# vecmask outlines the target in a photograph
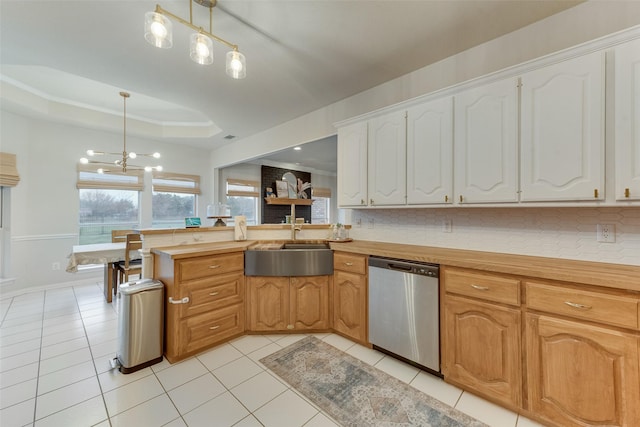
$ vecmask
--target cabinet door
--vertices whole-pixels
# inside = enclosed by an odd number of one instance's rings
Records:
[[[304,329],[327,329],[329,326],[329,276],[308,276],[306,277],[292,277],[290,280],[290,323],[295,330]]]
[[[521,84],[521,201],[578,200],[604,200],[604,53],[597,52],[523,74]]]
[[[623,44],[615,49],[615,105],[616,177],[616,200],[640,200],[640,39]]]
[[[454,182],[456,202],[466,203],[514,202],[518,201],[517,174],[517,79],[508,79],[465,91],[455,96],[454,158],[455,170]]]
[[[266,331],[285,330],[289,324],[289,277],[274,277],[248,276],[246,279],[249,295],[249,329],[253,331]]]
[[[528,409],[553,424],[565,426],[637,426],[640,421],[640,391],[638,337],[610,329],[527,313],[526,318],[526,343],[529,405]]]
[[[335,271],[334,274],[333,311],[333,329],[362,343],[367,343],[367,313],[366,276],[339,271]]]
[[[406,201],[406,117],[404,111],[398,111],[370,120],[368,132],[368,183],[369,205],[404,205]]]
[[[338,200],[339,207],[358,206],[367,206],[367,122],[353,124],[339,128],[338,133],[337,178]]]
[[[443,372],[445,379],[462,385],[471,390],[508,404],[518,407],[521,403],[521,378],[522,374],[520,344],[521,319],[519,310],[447,295],[445,305],[445,328],[443,346]]]
[[[452,97],[436,100],[408,109],[407,117],[407,204],[419,204],[452,203],[453,197],[453,158]]]

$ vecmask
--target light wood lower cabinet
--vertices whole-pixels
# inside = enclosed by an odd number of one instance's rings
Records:
[[[527,298],[527,308],[525,328],[529,410],[545,421],[564,426],[640,426],[640,363],[639,308],[640,298],[635,294],[618,291],[601,290],[578,285],[531,280],[525,282]]]
[[[231,338],[241,335],[245,330],[245,303],[244,256],[243,252],[206,256],[194,256],[174,260],[170,255],[162,253],[154,253],[154,278],[162,281],[165,286],[165,357],[172,363],[183,359]]]
[[[516,409],[522,405],[521,317],[520,304],[520,280],[509,276],[458,268],[441,267],[441,285],[444,291],[442,338],[442,372],[446,380],[489,398],[512,409]]]
[[[367,306],[368,302],[367,291],[367,257],[362,255],[334,252],[334,275],[332,292],[333,304],[333,329],[337,332],[363,344],[368,344],[368,332],[367,325],[368,313]]]
[[[252,331],[320,330],[325,330],[329,328],[329,276],[280,277],[250,276],[246,278],[248,291],[248,328]]]
[[[638,337],[619,331],[546,316],[526,314],[527,379],[529,395],[529,410],[545,420],[561,426],[640,426],[640,378],[638,373],[639,347]]]

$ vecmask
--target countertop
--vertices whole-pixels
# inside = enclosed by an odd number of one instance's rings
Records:
[[[446,248],[357,240],[351,242],[337,243],[330,243],[331,249],[344,252],[418,261],[456,267],[470,268],[485,271],[578,283],[640,292],[640,266],[572,260],[553,258]],[[181,259],[196,256],[203,256],[242,251],[257,243],[266,243],[248,240],[239,242],[235,241],[152,248],[150,252],[160,255],[167,255],[173,259]]]
[[[330,243],[332,249],[346,252],[410,260],[458,267],[471,268],[479,270],[554,280],[558,280],[640,292],[640,266],[572,260],[553,258],[445,248],[356,240],[348,243]]]

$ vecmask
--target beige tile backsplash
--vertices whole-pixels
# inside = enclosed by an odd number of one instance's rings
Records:
[[[640,265],[640,208],[579,208],[484,208],[352,210],[350,237],[357,239],[487,251],[636,265]],[[615,243],[601,243],[596,240],[596,224],[615,224]],[[442,232],[445,219],[451,221],[451,232]]]

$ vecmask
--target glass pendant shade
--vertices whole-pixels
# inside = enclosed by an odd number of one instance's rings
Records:
[[[213,61],[213,44],[211,39],[207,36],[203,34],[197,33],[193,33],[190,37],[190,58],[195,62],[202,65],[210,65]]]
[[[147,12],[145,15],[145,39],[154,46],[160,48],[172,48],[172,23],[167,17],[155,12]]]
[[[246,77],[246,62],[245,57],[241,52],[235,51],[229,51],[226,55],[226,74],[235,79],[242,79]]]

